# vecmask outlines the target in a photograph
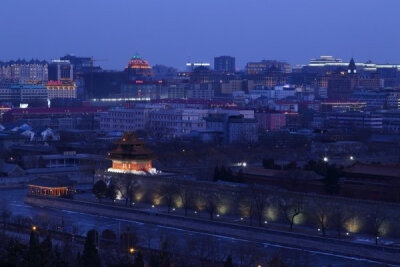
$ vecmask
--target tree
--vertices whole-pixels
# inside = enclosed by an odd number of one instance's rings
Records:
[[[122,195],[122,196],[125,200],[125,205],[131,204],[136,190],[138,189],[139,185],[138,180],[134,178],[131,176],[127,175],[122,177],[118,180],[118,185],[117,185]]]
[[[262,164],[265,169],[276,169],[276,167],[274,159],[268,158],[270,159],[265,159],[265,157],[262,161]]]
[[[167,204],[167,211],[169,214],[173,205],[174,197],[177,193],[177,189],[173,182],[174,181],[169,180],[163,185],[161,191],[162,189],[163,198],[165,201],[166,206]]]
[[[48,235],[42,242],[40,245],[41,256],[42,266],[52,266],[54,261],[53,248],[52,242],[50,236]]]
[[[228,256],[225,262],[224,263],[224,267],[234,267],[231,255],[228,255]]]
[[[338,169],[334,166],[328,166],[326,172],[324,180],[325,190],[328,194],[335,194],[339,193],[340,187],[339,181],[340,177],[340,173]]]
[[[2,202],[1,217],[3,225],[3,232],[5,233],[7,226],[12,215],[12,213],[7,204],[6,200],[3,199]]]
[[[217,181],[220,179],[221,173],[220,175],[220,171],[217,165],[214,170],[213,179],[213,181]]]
[[[32,230],[30,234],[29,244],[28,255],[27,259],[28,261],[29,266],[35,267],[39,267],[42,266],[41,258],[41,254],[40,247],[39,238],[37,232],[34,230]]]
[[[254,208],[252,209],[253,213],[252,217],[253,216],[257,219],[259,227],[260,225],[261,227],[263,222],[264,216],[264,211],[266,204],[266,199],[264,194],[260,193],[257,194],[253,196],[252,204]]]
[[[157,256],[155,253],[153,253],[150,255],[149,264],[148,266],[151,267],[161,267],[159,260],[158,254]]]
[[[85,241],[84,248],[82,256],[82,262],[83,266],[88,267],[101,267],[101,262],[96,245],[98,241],[98,232],[94,230],[91,230],[87,232],[87,233]]]
[[[207,211],[209,215],[209,219],[212,220],[214,219],[214,214],[215,214],[217,210],[217,206],[218,198],[219,198],[217,194],[213,192],[206,194],[205,198],[204,196],[205,204],[205,210]]]
[[[58,245],[56,245],[53,252],[54,258],[53,262],[52,264],[54,265],[50,265],[48,266],[64,267],[68,267],[69,265],[65,259],[69,259],[67,258],[63,258],[60,252]]]
[[[121,249],[124,251],[129,251],[130,248],[132,248],[136,247],[137,241],[137,235],[135,231],[130,231],[132,230],[128,227],[125,232],[123,232],[120,236],[120,241]]]
[[[332,209],[332,207],[326,203],[325,202],[316,200],[313,204],[312,212],[313,212],[319,229],[321,230],[323,236],[326,236],[326,232],[328,225],[328,216],[330,219],[330,213]]]
[[[223,164],[220,169],[220,175],[219,179],[225,181],[228,179],[228,175],[227,170]]]
[[[164,240],[161,245],[161,250],[159,258],[159,263],[160,267],[170,267],[171,265],[170,252],[169,254],[168,249],[169,243],[165,240]]]
[[[280,199],[279,202],[279,207],[280,211],[284,218],[288,223],[290,227],[290,231],[293,231],[293,227],[294,223],[296,217],[301,214],[303,208],[301,199],[290,199],[284,200],[286,199]]]
[[[116,241],[117,239],[116,233],[113,231],[109,229],[106,229],[102,232],[101,237],[102,239],[112,241]]]
[[[106,183],[102,180],[98,180],[94,185],[92,191],[93,193],[96,197],[101,203],[101,199],[103,199],[107,194],[107,187]]]
[[[252,185],[250,189],[251,200],[250,205],[250,215],[252,218],[256,218],[259,226],[262,226],[263,221],[264,217],[264,211],[266,207],[267,203],[267,200],[265,195],[263,192],[256,190],[254,186]]]
[[[330,224],[336,231],[338,239],[339,238],[341,238],[343,230],[344,230],[344,226],[346,222],[351,216],[349,215],[353,212],[349,212],[348,208],[347,210],[343,209],[343,207],[338,205],[334,205],[331,209]]]
[[[375,243],[377,246],[380,238],[384,233],[384,224],[386,223],[387,219],[384,213],[377,206],[372,209],[372,210],[367,216],[367,221],[369,225],[369,229],[372,235],[373,235],[375,239]]]
[[[25,256],[27,247],[14,238],[10,238],[8,241],[6,249],[7,254],[5,258],[4,259],[4,264],[0,264],[0,266],[25,266],[27,265],[26,261],[29,261],[29,254],[28,257]],[[5,243],[6,240],[1,240]]]
[[[236,182],[240,183],[244,183],[244,178],[243,169],[240,169],[237,174],[236,178]]]
[[[117,198],[117,194],[118,192],[117,187],[113,184],[115,183],[110,183],[107,189],[107,197],[111,199],[113,201]]]
[[[188,188],[184,186],[180,186],[179,189],[179,195],[181,199],[182,205],[184,209],[184,213],[186,217],[188,213],[188,210],[192,207],[193,197],[193,192]]]
[[[267,266],[270,267],[284,267],[286,266],[282,260],[279,256],[275,256],[268,262]]]
[[[142,267],[146,266],[144,264],[143,254],[139,251],[136,255],[134,260],[133,267]]]

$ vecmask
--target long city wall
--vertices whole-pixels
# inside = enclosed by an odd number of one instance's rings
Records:
[[[325,253],[331,253],[345,256],[356,257],[372,260],[382,263],[400,264],[400,258],[396,256],[400,253],[400,249],[386,247],[378,249],[373,245],[357,244],[341,240],[325,238],[294,233],[270,230],[265,228],[252,227],[229,223],[204,220],[204,219],[189,218],[175,215],[155,213],[107,204],[47,197],[31,196],[25,197],[25,203],[34,206],[76,211],[98,215],[135,221],[178,228],[199,233],[205,233],[219,235],[224,235],[230,237],[247,240],[259,243],[270,243],[291,248],[318,251]]]
[[[203,210],[205,205],[204,201],[211,193],[218,194],[217,213],[224,215],[228,215],[240,217],[249,217],[249,200],[251,201],[253,194],[262,194],[265,199],[265,207],[263,211],[263,217],[267,220],[272,222],[287,223],[280,209],[279,204],[280,200],[296,202],[301,202],[302,209],[300,215],[295,218],[295,225],[303,225],[318,228],[316,209],[325,209],[327,213],[339,210],[344,212],[347,218],[343,224],[343,230],[352,233],[373,234],[374,230],[371,229],[374,219],[372,215],[379,217],[383,222],[380,231],[381,237],[400,237],[400,203],[384,202],[380,202],[310,193],[303,193],[287,191],[276,187],[260,186],[249,186],[244,184],[221,182],[214,182],[183,179],[178,176],[135,176],[138,185],[134,195],[134,201],[158,205],[163,205],[164,188],[174,186],[178,190],[183,187],[190,191],[193,196],[193,208],[199,210]],[[174,205],[178,207],[182,205],[179,200],[179,192],[176,192]],[[115,179],[119,179],[125,175],[119,174],[117,175],[110,175]],[[330,219],[328,215],[328,228],[333,229],[333,225],[329,221]]]

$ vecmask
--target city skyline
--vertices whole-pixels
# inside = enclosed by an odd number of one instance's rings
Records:
[[[356,2],[341,1],[334,3],[321,3],[315,0],[290,2],[286,1],[254,1],[247,3],[221,1],[212,4],[205,0],[200,3],[190,3],[183,1],[140,3],[109,3],[102,1],[79,3],[73,0],[61,10],[57,8],[58,4],[47,0],[42,0],[20,6],[13,1],[5,1],[0,15],[6,20],[12,21],[13,15],[18,14],[21,19],[14,22],[14,26],[0,28],[0,35],[8,37],[0,45],[2,52],[0,60],[8,60],[20,58],[36,58],[49,60],[67,54],[105,59],[101,64],[105,69],[120,69],[125,67],[129,58],[137,52],[152,65],[161,64],[182,69],[186,61],[213,61],[213,56],[228,55],[235,56],[240,69],[248,62],[264,59],[274,59],[286,61],[292,65],[308,63],[310,59],[323,55],[332,55],[347,61],[353,56],[358,62],[371,61],[381,63],[400,63],[400,56],[397,52],[400,42],[395,29],[396,18],[395,13],[400,5],[397,1],[386,1],[385,9],[373,1],[363,1],[363,6]]]

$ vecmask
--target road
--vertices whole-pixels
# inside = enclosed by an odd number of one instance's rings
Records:
[[[333,266],[377,266],[379,263],[364,259],[356,258],[340,255],[334,255],[317,251],[306,251],[302,249],[290,247],[285,247],[274,244],[262,242],[252,242],[245,240],[225,236],[180,229],[175,227],[169,227],[139,222],[131,220],[125,220],[66,210],[62,210],[34,207],[25,204],[23,200],[27,189],[12,189],[6,190],[0,190],[0,199],[4,199],[11,209],[14,217],[18,215],[31,218],[36,222],[50,222],[55,224],[59,224],[63,221],[67,229],[76,229],[80,235],[91,229],[96,229],[101,232],[106,229],[110,229],[118,233],[123,232],[126,228],[134,229],[137,233],[140,245],[152,248],[158,248],[160,243],[160,239],[167,237],[171,245],[176,246],[177,249],[186,249],[191,246],[196,248],[201,255],[209,255],[214,253],[216,257],[224,258],[230,253],[236,255],[238,261],[241,253],[245,254],[245,250],[265,256],[265,255],[272,256],[278,254],[285,255],[285,260],[291,262],[301,261],[303,266],[325,266],[330,263]],[[210,251],[209,247],[211,243],[216,247],[216,251]],[[201,244],[207,244],[208,248],[202,248]]]

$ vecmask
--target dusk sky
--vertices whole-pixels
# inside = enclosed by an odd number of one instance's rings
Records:
[[[370,60],[383,63],[400,63],[399,0],[338,0],[334,1],[314,0],[190,0],[49,0],[1,0],[0,15],[2,22],[0,28],[0,60],[23,58],[29,59],[36,58],[49,60],[69,53],[79,56],[91,56],[108,61],[98,63],[106,68],[119,69],[123,68],[131,56],[137,52],[152,64],[162,64],[182,68],[187,60],[212,62],[215,55],[231,55],[236,57],[238,67],[243,68],[247,61],[266,59],[284,60],[292,64],[303,64],[320,55],[332,55],[347,60],[353,56],[358,61]]]

